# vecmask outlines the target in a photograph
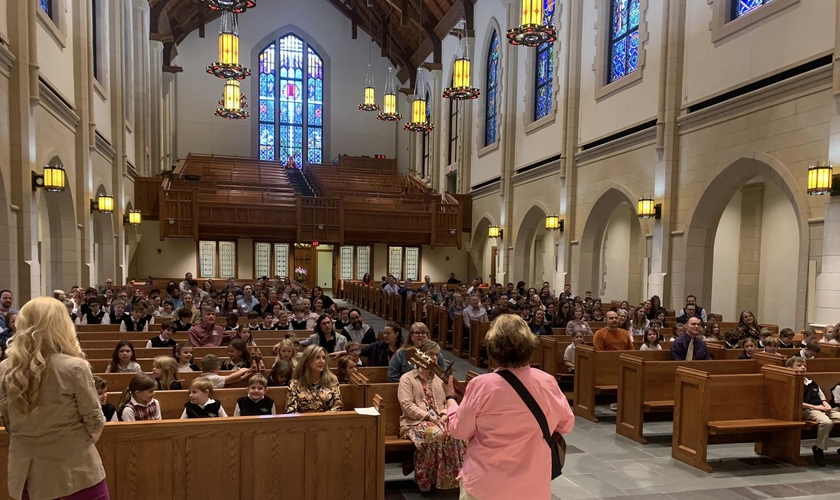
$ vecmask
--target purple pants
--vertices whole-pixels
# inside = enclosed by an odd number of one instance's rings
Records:
[[[105,481],[103,481],[93,486],[56,500],[110,500],[109,493]],[[25,487],[24,487],[22,500],[31,500]]]

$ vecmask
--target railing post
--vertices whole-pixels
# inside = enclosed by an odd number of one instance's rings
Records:
[[[165,238],[165,228],[168,224],[168,220],[166,206],[166,196],[167,192],[162,185],[159,189],[159,237],[162,242]]]
[[[192,201],[191,205],[192,209],[193,227],[193,235],[195,242],[199,241],[199,217],[198,194],[198,189],[191,190],[192,197]]]
[[[302,211],[301,202],[302,204],[301,196],[298,194],[295,195],[296,205],[297,229],[297,242],[300,242],[302,239]]]
[[[436,200],[431,203],[431,227],[430,244],[430,248],[434,249],[435,248],[437,233],[437,221],[438,203]]]

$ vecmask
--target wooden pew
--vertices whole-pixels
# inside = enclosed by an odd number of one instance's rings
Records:
[[[714,374],[728,374],[759,373],[761,365],[757,360],[689,361],[648,361],[632,354],[623,354],[619,356],[618,407],[616,422],[616,433],[643,444],[648,444],[643,434],[644,416],[649,413],[672,412],[674,405],[674,386],[673,381],[678,368],[683,367]],[[783,362],[783,358],[772,360],[780,367]]]
[[[141,345],[145,346],[146,342],[160,333],[158,332],[126,332],[112,331],[114,332],[79,333],[77,336],[80,342],[99,341],[112,341],[115,343],[121,340],[130,340],[137,347]],[[274,339],[279,340],[285,338],[285,334],[290,332],[295,334],[298,339],[304,339],[315,332],[307,330],[291,330],[287,331],[274,330],[270,331],[253,331],[253,336],[256,341]],[[188,342],[188,331],[179,331],[174,334],[172,338],[179,342]]]
[[[463,347],[463,334],[464,326],[462,314],[457,311],[454,315],[454,319],[452,322],[452,333],[453,337],[452,344],[452,354],[457,357],[464,358],[468,356],[468,354]]]
[[[766,365],[762,367],[760,374],[717,375],[682,367],[677,369],[674,393],[674,427],[672,445],[672,457],[706,472],[713,472],[706,459],[708,444],[755,442],[755,452],[795,466],[805,465],[800,456],[801,432],[805,425],[801,418],[801,406],[803,385],[801,376],[797,376],[792,369]]]
[[[469,340],[469,363],[473,366],[481,368],[481,347],[485,345],[485,339],[490,327],[491,322],[471,320],[470,325]]]
[[[222,419],[177,420],[107,423],[97,446],[106,473],[110,499],[179,499],[202,498],[212,498],[266,500],[270,499],[345,500],[384,500],[384,421],[388,414],[384,405],[379,405],[380,416],[359,415],[355,412],[317,413],[268,417],[241,417],[234,420]],[[5,431],[0,431],[0,483],[6,485],[9,438]],[[6,487],[0,489],[0,500],[10,499]]]
[[[451,345],[448,340],[451,329],[451,325],[448,310],[442,306],[436,306],[438,320],[437,321],[437,336],[436,340],[442,349],[450,349]]]
[[[575,414],[592,422],[599,422],[595,415],[595,408],[596,396],[602,394],[615,394],[618,389],[619,366],[618,359],[622,354],[629,354],[653,361],[665,361],[670,359],[670,351],[597,351],[591,346],[578,346],[575,351],[574,399],[575,405],[573,410]]]
[[[565,362],[564,358],[566,349],[572,342],[571,337],[565,336],[539,336],[540,343],[532,358],[532,366],[536,364],[541,369],[546,372],[554,375],[559,380],[570,379],[574,376],[567,373],[565,367]],[[663,351],[670,352],[671,342],[660,342]],[[634,339],[633,344],[636,352],[640,350],[642,342]],[[589,336],[584,337],[584,345],[591,346],[593,337]]]

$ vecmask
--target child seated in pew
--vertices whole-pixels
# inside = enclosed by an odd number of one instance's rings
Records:
[[[260,321],[260,316],[258,312],[251,310],[247,315],[248,322],[247,326],[253,330],[259,330],[261,325],[259,319]]]
[[[723,340],[721,333],[720,325],[719,325],[714,317],[710,317],[706,322],[705,328],[705,341],[716,341]]]
[[[116,422],[118,421],[116,408],[112,404],[107,402],[107,382],[100,377],[94,375],[94,385],[97,392],[103,415],[105,416],[106,422]]]
[[[179,372],[199,371],[198,366],[193,363],[193,346],[187,342],[176,344],[173,350],[173,356],[177,363]]]
[[[354,342],[348,342],[346,346],[346,353],[349,358],[358,366],[364,366],[364,365],[360,357],[361,356],[362,346],[360,343]]]
[[[657,332],[648,328],[644,328],[644,339],[643,343],[640,347],[640,350],[654,350],[661,351],[662,347],[659,343],[659,336]]]
[[[576,346],[584,343],[584,336],[583,332],[575,331],[572,336],[572,343],[565,349],[564,356],[564,367],[567,374],[573,374],[575,367],[575,352]]]
[[[281,311],[277,316],[277,323],[275,326],[275,330],[284,331],[290,330],[292,329],[291,325],[289,321],[289,314],[285,311]],[[337,331],[341,331],[340,330],[336,328]]]
[[[780,346],[778,346],[782,349],[787,349],[795,347],[793,342],[795,334],[793,330],[789,328],[785,328],[780,331],[779,336]]]
[[[161,331],[160,335],[147,341],[146,348],[166,348],[164,347],[172,348],[176,346],[177,342],[172,337],[177,330],[175,325],[170,322],[166,322],[161,325]]]
[[[116,346],[113,352],[111,361],[107,367],[105,373],[142,373],[143,371],[141,367],[136,361],[135,349],[130,341],[126,340],[121,340]]]
[[[764,353],[771,354],[778,354],[778,351],[780,343],[778,339],[774,337],[768,337],[764,342]]]
[[[275,404],[272,398],[265,396],[267,387],[267,380],[260,374],[255,374],[250,377],[248,384],[247,395],[238,399],[233,416],[253,416],[276,415],[276,410]]]
[[[239,330],[238,319],[238,315],[235,313],[230,313],[225,316],[226,320],[226,324],[224,330],[226,332],[236,332]]]
[[[154,397],[156,383],[154,379],[142,373],[138,373],[131,380],[121,396],[118,416],[121,421],[162,420],[159,402]]]
[[[251,374],[250,368],[241,368],[230,375],[226,376],[219,375],[221,364],[220,358],[212,354],[208,354],[203,357],[201,361],[201,366],[202,372],[201,377],[210,381],[216,388],[222,388],[228,385],[244,380]]]
[[[115,301],[112,306],[113,312],[109,314],[109,318],[110,324],[119,325],[127,315],[125,312],[125,302],[121,301]]]
[[[170,356],[157,356],[154,360],[152,374],[155,379],[157,390],[182,390],[182,381],[176,378],[179,371],[178,362]]]
[[[741,335],[737,330],[730,330],[725,333],[724,337],[725,341],[724,345],[725,349],[735,349],[739,347],[739,343]]]
[[[351,375],[358,371],[357,365],[349,355],[343,355],[338,358],[337,363],[337,377],[340,384],[349,384]]]
[[[174,316],[174,303],[170,300],[167,299],[162,302],[162,309],[157,317],[161,320],[171,320]]]
[[[293,313],[293,317],[290,322],[291,326],[293,330],[307,330],[307,318],[306,318],[303,305],[299,304],[295,304],[292,309]]]
[[[220,402],[212,399],[212,395],[215,384],[202,376],[193,380],[190,386],[189,393],[189,401],[185,404],[185,408],[180,418],[182,419],[195,418],[205,418],[228,417]]]
[[[188,331],[192,328],[191,319],[193,314],[190,310],[183,308],[179,308],[176,313],[177,317],[177,320],[173,322],[175,324],[177,331]]]
[[[766,328],[762,328],[760,331],[759,336],[759,340],[757,346],[757,348],[763,349],[764,347],[764,341],[769,338],[772,337],[772,332],[770,329]]]
[[[268,377],[268,386],[273,387],[284,387],[288,386],[292,376],[293,370],[291,363],[286,360],[277,358]]]
[[[825,327],[824,331],[823,336],[820,340],[820,343],[831,344],[840,344],[840,341],[837,340],[838,333],[835,329],[834,325],[829,324]]]
[[[275,345],[273,349],[277,354],[277,360],[285,360],[294,368],[297,364],[297,347],[293,339],[285,338]]]
[[[145,318],[148,326],[155,323],[155,314],[157,308],[153,300],[147,300],[143,303],[145,306]]]
[[[800,347],[805,348],[812,341],[817,342],[817,331],[812,327],[808,327],[810,328],[805,329],[803,333],[803,338],[800,344]]]
[[[757,351],[757,345],[755,340],[751,338],[746,338],[742,343],[743,350],[742,354],[737,359],[752,359],[752,355]]]
[[[651,320],[648,329],[655,332],[657,336],[659,342],[664,342],[664,337],[661,332],[661,329],[663,326],[661,322],[657,320]]]
[[[685,324],[678,322],[676,322],[673,328],[673,332],[670,341],[674,341],[682,336],[685,332]]]
[[[799,356],[804,359],[814,359],[821,349],[820,344],[815,340],[811,340],[805,347],[801,349]]]
[[[273,313],[269,311],[264,314],[263,318],[263,323],[260,324],[258,330],[263,331],[271,331],[276,330],[276,323],[275,318]]]
[[[247,325],[243,325],[241,329],[238,330],[233,339],[239,339],[243,340],[248,347],[254,347],[257,345],[253,338],[252,334],[252,330]]]
[[[817,443],[812,448],[816,464],[820,467],[826,467],[824,452],[828,446],[828,442],[831,431],[835,423],[840,423],[840,412],[829,405],[823,392],[815,381],[809,380],[806,375],[804,379],[805,388],[803,392],[802,417],[804,421],[814,421],[818,422]],[[799,374],[807,374],[806,360],[795,355],[786,361],[786,366],[793,368]]]
[[[241,368],[251,368],[252,366],[251,355],[244,340],[240,339],[233,339],[228,346],[227,352],[229,357],[221,366],[221,370],[228,371],[233,370],[237,370]]]

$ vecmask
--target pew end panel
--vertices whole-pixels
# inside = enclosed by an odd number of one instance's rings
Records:
[[[712,473],[711,468],[706,461],[706,456],[708,441],[708,430],[707,426],[709,409],[708,391],[709,377],[708,373],[686,368],[677,368],[675,380],[675,399],[672,446],[672,457],[706,472]]]
[[[628,354],[619,356],[618,407],[616,421],[616,433],[642,444],[647,444],[647,440],[643,436],[642,426],[644,418],[645,384],[645,372],[646,366],[643,359]]]

